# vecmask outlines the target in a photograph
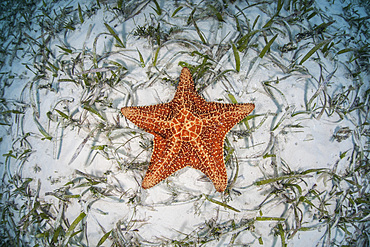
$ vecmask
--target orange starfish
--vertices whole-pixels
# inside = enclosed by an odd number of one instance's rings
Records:
[[[181,72],[179,83],[174,97],[172,101],[167,103],[149,106],[124,107],[120,110],[124,116],[135,124],[149,133],[154,135],[154,145],[150,165],[143,180],[142,185],[144,189],[150,188],[166,178],[174,172],[187,166],[189,166],[199,170],[209,177],[213,183],[217,191],[222,192],[226,189],[227,183],[227,175],[223,155],[223,150],[224,140],[227,133],[232,127],[246,117],[254,109],[255,105],[250,103],[238,104],[230,104],[211,102],[207,102],[196,92],[192,76],[188,68],[184,67]]]

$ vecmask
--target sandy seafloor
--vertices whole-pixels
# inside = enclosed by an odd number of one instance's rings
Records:
[[[346,48],[356,48],[366,37],[342,17],[349,1],[314,1],[310,7],[319,13],[307,21],[306,16],[297,24],[288,24],[288,16],[303,14],[294,13],[284,6],[277,17],[282,19],[264,33],[267,41],[279,34],[262,60],[258,57],[266,42],[262,34],[253,36],[248,49],[240,53],[240,72],[235,72],[236,64],[231,43],[239,37],[234,15],[237,15],[244,30],[248,21],[251,28],[256,19],[254,30],[261,29],[276,11],[277,2],[249,7],[246,2],[228,3],[227,9],[222,15],[224,23],[208,13],[210,3],[194,1],[191,8],[190,1],[158,1],[163,13],[157,14],[155,2],[134,5],[136,1],[125,2],[126,12],[115,9],[116,1],[100,1],[100,8],[95,1],[71,0],[45,4],[50,10],[50,18],[42,17],[42,1],[37,5],[32,23],[21,32],[23,40],[15,53],[9,52],[2,65],[2,110],[18,110],[23,113],[3,114],[0,130],[0,171],[3,177],[3,192],[9,180],[18,176],[32,179],[27,188],[30,200],[15,193],[8,198],[2,197],[2,206],[8,200],[18,202],[20,210],[12,218],[20,226],[36,201],[51,205],[48,209],[52,219],[23,228],[23,241],[37,243],[37,233],[61,225],[66,229],[82,211],[87,215],[75,228],[84,230],[70,239],[72,247],[79,242],[94,247],[106,232],[115,232],[102,245],[109,246],[120,237],[121,244],[168,245],[180,240],[191,245],[217,246],[281,246],[283,242],[278,230],[284,228],[287,246],[326,246],[331,243],[340,243],[348,236],[333,223],[330,236],[323,216],[318,208],[322,207],[333,217],[342,193],[352,186],[344,181],[336,185],[327,173],[316,170],[303,176],[259,185],[257,181],[295,174],[312,169],[325,169],[340,175],[353,168],[351,155],[355,149],[366,150],[367,146],[364,124],[369,115],[356,109],[341,116],[338,112],[353,105],[356,100],[367,103],[365,92],[369,82],[368,71],[354,62],[349,64],[353,52],[337,53]],[[230,157],[226,163],[230,185],[235,180],[227,195],[216,192],[211,182],[199,171],[188,168],[181,170],[151,189],[143,190],[140,185],[150,159],[152,147],[152,137],[121,116],[119,109],[127,105],[149,105],[170,101],[174,95],[182,61],[194,66],[201,64],[204,59],[199,55],[190,55],[194,50],[211,58],[209,72],[195,83],[205,100],[231,103],[230,94],[240,103],[254,102],[255,108],[248,121],[251,131],[241,122],[227,136],[225,155]],[[147,25],[156,28],[159,19],[164,33],[175,27],[180,28],[164,39],[154,67],[158,44],[150,42],[148,38],[135,36],[135,29]],[[297,64],[319,41],[343,34],[347,34],[333,39],[334,47],[326,55],[320,50],[294,70],[283,70],[275,61],[288,68],[295,59]],[[48,22],[56,29],[60,26],[54,18],[67,6],[71,7],[65,21],[73,20],[75,29],[62,28],[54,34],[46,28]],[[295,35],[335,20],[322,34],[311,36],[298,42]],[[329,101],[350,88],[355,88],[335,111]],[[298,193],[302,198],[314,190],[328,203],[323,205],[311,195],[312,206],[296,198]],[[193,13],[207,45],[203,43],[192,22],[186,25],[192,10],[198,4],[199,10]],[[111,26],[123,41],[125,48],[116,46],[117,40],[110,34],[104,22]],[[351,7],[356,18],[369,16],[363,8],[354,3]],[[291,40],[298,49],[283,53],[280,48]],[[9,40],[2,43],[11,52],[15,38],[9,35]],[[82,24],[78,14],[78,3],[84,15]],[[205,198],[225,203],[233,208],[224,207]],[[350,74],[359,68],[360,72],[356,80]],[[214,3],[216,8],[227,8],[220,1]],[[227,70],[231,71],[219,78],[214,77]],[[119,71],[117,62],[127,69]],[[106,70],[93,71],[95,65]],[[113,80],[112,71],[119,75]],[[179,6],[184,7],[172,16]],[[145,66],[140,63],[140,52]],[[98,59],[94,66],[94,53]],[[54,109],[67,114],[68,118]],[[70,53],[60,47],[71,49]],[[236,6],[246,15],[241,15]],[[296,1],[282,1],[288,4]],[[300,219],[300,227],[295,223]],[[9,154],[18,154],[12,158]]]

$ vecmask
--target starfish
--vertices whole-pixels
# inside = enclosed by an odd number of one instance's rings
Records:
[[[142,182],[142,188],[147,189],[152,187],[172,174],[176,171],[188,166],[199,170],[207,176],[213,183],[217,192],[222,192],[226,189],[227,183],[227,174],[224,162],[223,152],[224,138],[231,128],[252,112],[255,106],[251,103],[232,104],[211,102],[206,102],[196,91],[190,70],[184,66],[181,72],[179,83],[174,97],[171,102],[148,106],[140,106],[124,107],[120,110],[124,116],[136,125],[154,136],[154,145],[150,165]]]

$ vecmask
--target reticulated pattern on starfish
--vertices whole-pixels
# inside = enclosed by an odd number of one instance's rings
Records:
[[[194,83],[189,69],[184,67],[181,72],[178,86],[173,100],[167,103],[149,106],[125,107],[121,109],[122,114],[132,122],[149,133],[154,135],[154,145],[150,165],[143,180],[142,185],[144,189],[150,188],[157,184],[178,170],[188,166],[199,170],[207,176],[213,183],[217,191],[222,192],[226,189],[227,183],[227,175],[223,155],[223,148],[225,136],[230,129],[252,112],[255,106],[251,103],[231,104],[211,102],[207,102],[196,92]]]

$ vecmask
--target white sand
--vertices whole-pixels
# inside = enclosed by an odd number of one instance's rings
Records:
[[[151,189],[143,190],[140,185],[150,158],[152,136],[140,130],[120,115],[119,110],[124,105],[148,105],[171,101],[176,88],[173,83],[160,79],[165,77],[177,82],[181,67],[177,65],[181,61],[197,66],[203,60],[180,52],[198,51],[218,59],[218,64],[212,63],[212,71],[218,74],[227,69],[236,69],[232,47],[221,57],[217,57],[218,45],[203,45],[193,25],[185,26],[191,10],[185,3],[174,19],[171,15],[177,7],[168,2],[158,1],[163,10],[161,28],[167,31],[175,25],[184,29],[168,38],[175,41],[165,43],[158,54],[157,68],[152,67],[157,45],[152,46],[147,39],[133,36],[135,29],[159,17],[154,13],[155,3],[149,3],[135,16],[126,20],[118,11],[108,11],[115,3],[104,4],[101,0],[101,8],[72,30],[63,29],[46,44],[54,56],[47,60],[60,68],[55,78],[48,69],[45,78],[35,81],[35,75],[25,67],[26,63],[33,71],[44,62],[41,56],[33,56],[30,47],[39,50],[36,44],[24,45],[10,66],[9,57],[1,70],[15,76],[2,97],[12,110],[23,104],[25,112],[17,117],[13,114],[9,121],[12,126],[0,126],[0,151],[5,154],[12,150],[20,155],[26,149],[32,150],[27,159],[6,161],[6,156],[0,156],[0,170],[6,181],[17,174],[33,179],[29,187],[34,196],[40,181],[39,202],[52,204],[50,212],[55,217],[46,228],[61,224],[58,217],[63,205],[54,195],[80,195],[80,198],[70,198],[64,206],[64,217],[71,223],[81,212],[85,212],[84,227],[86,234],[80,241],[90,246],[95,246],[104,233],[117,228],[121,228],[122,238],[131,243],[156,244],[184,239],[190,234],[189,239],[214,239],[205,246],[241,245],[258,246],[281,246],[281,238],[275,233],[279,222],[291,235],[296,227],[293,206],[298,187],[272,183],[258,186],[254,182],[312,169],[325,168],[338,174],[353,168],[350,159],[355,146],[366,150],[366,137],[361,136],[365,114],[356,110],[346,114],[342,120],[336,112],[328,116],[329,110],[320,115],[325,97],[332,97],[355,85],[347,69],[355,70],[355,65],[348,62],[351,53],[336,55],[334,51],[354,46],[347,36],[335,39],[336,45],[326,58],[320,51],[292,72],[284,73],[272,60],[272,56],[285,66],[290,66],[292,58],[298,61],[314,46],[312,38],[300,41],[297,45],[301,49],[294,58],[295,51],[282,53],[277,49],[290,41],[284,25],[272,25],[280,30],[273,34],[266,32],[268,40],[279,34],[266,56],[259,60],[258,56],[266,43],[261,35],[250,42],[259,46],[240,53],[241,71],[226,73],[227,80],[208,81],[206,76],[195,82],[198,88],[207,85],[202,94],[207,101],[230,102],[229,92],[241,103],[253,102],[256,106],[252,115],[259,115],[248,121],[253,130],[251,136],[237,136],[235,131],[247,129],[243,124],[236,125],[226,138],[234,152],[227,164],[228,178],[234,178],[237,165],[240,171],[228,196],[216,192],[211,182],[199,171],[187,167]],[[319,200],[314,198],[310,198],[315,207],[299,202],[297,216],[302,219],[302,227],[318,226],[308,231],[298,231],[292,239],[286,239],[288,246],[314,246],[342,240],[344,234],[335,225],[330,236],[325,235],[328,225],[320,223]],[[340,16],[350,1],[332,3],[322,0],[312,6],[328,19],[321,19],[318,14],[310,20],[301,22],[302,28],[295,25],[288,27],[293,36],[330,20],[336,20],[325,32],[331,34],[344,32],[358,39],[366,40]],[[196,21],[208,43],[228,45],[237,37],[235,18],[225,14],[223,24],[213,17]],[[96,73],[89,73],[90,82],[99,84],[93,90],[63,79],[74,79],[82,83],[79,73],[93,68],[93,50],[96,39],[96,55],[104,57],[98,63],[98,67],[117,66],[109,61],[115,61],[125,66],[128,70],[118,81],[90,80],[97,77]],[[335,203],[341,196],[328,197],[334,183],[328,174],[312,172],[298,180],[284,182],[300,185],[302,197],[313,189],[331,204],[324,206],[329,215],[334,215]],[[256,6],[244,10],[250,25],[260,16],[255,28],[259,29],[271,18],[266,13],[276,12],[276,4],[270,4],[267,9],[260,9]],[[325,89],[326,95],[322,92],[312,102],[308,110],[306,105],[328,75],[336,71]],[[126,49],[115,47],[116,42],[103,23],[108,23],[125,43]],[[82,108],[83,101],[92,102],[94,98],[99,100],[94,105],[105,120]],[[78,2],[83,11],[97,5],[93,2],[75,0],[67,3],[76,11]],[[343,126],[351,130],[348,137],[339,143],[333,136]],[[43,33],[35,20],[28,35],[39,41]],[[85,47],[84,67],[77,66],[71,72],[72,62]],[[97,184],[92,187],[84,177],[79,171],[96,177]],[[205,196],[226,203],[240,212],[210,202]],[[35,117],[52,139],[46,140],[35,123]],[[73,117],[73,125],[58,114],[55,109]],[[68,4],[62,0],[53,6],[57,13]],[[279,196],[272,196],[264,201],[273,188],[281,188]],[[354,100],[355,92],[350,92],[348,102],[339,107],[349,107]],[[263,221],[261,217],[284,217],[286,221],[269,220]],[[367,15],[364,9],[354,6],[360,18]],[[238,14],[236,7],[229,3],[228,13]],[[272,95],[268,94],[262,84],[271,80],[269,89]],[[177,42],[184,39],[196,42],[196,46]],[[57,45],[72,49],[72,54],[64,53]],[[363,95],[366,85],[359,90],[359,100],[364,103]],[[360,73],[363,83],[368,83],[368,74]],[[146,66],[141,68],[138,49],[142,55]],[[34,232],[28,232],[25,237],[34,242]],[[292,14],[283,8],[279,15],[285,17]],[[91,147],[105,145],[104,153]],[[78,21],[78,11],[68,16]],[[111,72],[101,72],[104,78],[110,78]],[[57,121],[50,121],[47,115],[49,111]],[[339,189],[349,188],[350,184],[344,182]],[[113,239],[107,239],[103,246],[109,246]],[[241,10],[247,3],[236,3]],[[244,16],[238,15],[239,20],[245,22]],[[14,215],[16,222],[22,216]],[[107,83],[115,83],[114,89]],[[255,220],[250,226],[246,222]],[[136,169],[139,161],[141,169]],[[281,119],[279,126],[273,130]]]

